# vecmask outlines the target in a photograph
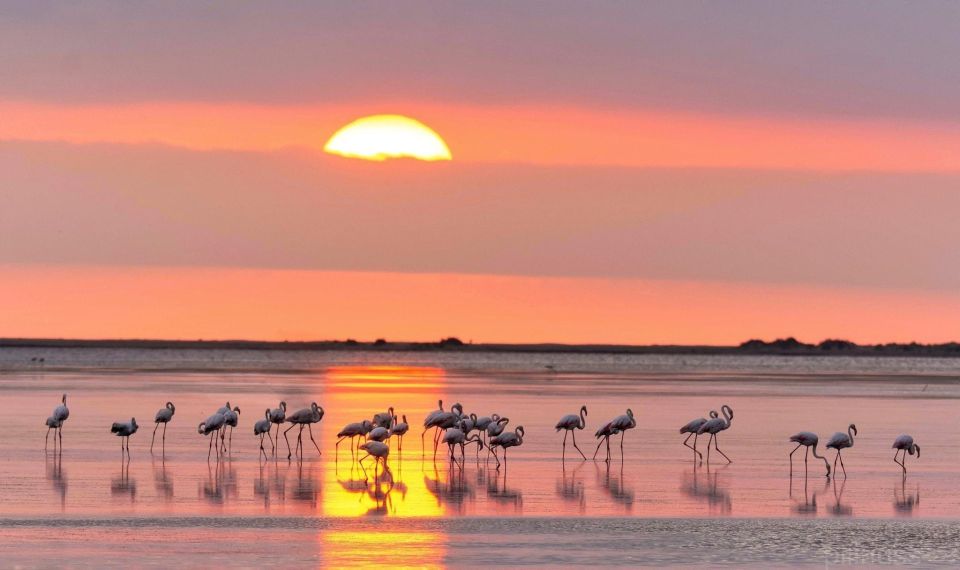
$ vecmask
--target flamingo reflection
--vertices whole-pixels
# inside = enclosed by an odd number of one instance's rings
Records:
[[[803,487],[804,497],[802,502],[795,501],[792,510],[795,514],[804,515],[816,515],[818,510],[817,499],[818,493],[825,491],[829,488],[830,480],[826,480],[823,489],[820,491],[815,490],[811,493],[809,487],[809,477],[805,476]],[[790,481],[790,498],[793,499],[793,479],[791,476]]]
[[[131,503],[135,501],[137,487],[135,479],[130,477],[129,470],[129,461],[122,461],[120,475],[115,477],[111,481],[111,495],[116,497],[125,496],[129,496]]]
[[[575,468],[569,471],[564,467],[561,472],[561,477],[556,480],[556,494],[563,500],[568,502],[577,504],[582,515],[586,510],[586,497],[584,484],[582,480],[577,477],[578,471],[583,468],[583,462]]]
[[[51,483],[55,491],[60,498],[61,506],[62,511],[65,507],[65,503],[68,485],[66,474],[63,470],[62,465],[62,456],[59,453],[47,456],[46,465],[46,477]]]
[[[161,457],[159,469],[157,463],[154,459],[151,460],[153,471],[155,488],[159,497],[161,497],[168,501],[172,500],[174,495],[174,487],[173,480],[166,468],[165,461],[165,457]]]
[[[623,480],[623,465],[621,465],[619,474],[615,474],[611,464],[606,463],[605,473],[601,474],[597,465],[597,476],[599,485],[615,502],[624,506],[626,511],[632,511],[633,504],[635,500],[635,492],[626,486]]]
[[[894,487],[894,500],[893,507],[896,514],[902,516],[913,516],[915,510],[918,508],[920,500],[919,482],[913,490],[908,492],[905,479],[901,479],[899,485]]]
[[[842,504],[842,498],[846,483],[846,478],[844,478],[838,489],[836,478],[834,478],[832,482],[835,501],[834,505],[829,508],[832,515],[839,516],[853,516],[853,510],[852,506]]]
[[[719,471],[710,472],[709,468],[705,471],[695,469],[691,472],[684,472],[684,480],[681,490],[687,495],[696,499],[705,501],[710,509],[711,514],[730,514],[732,510],[732,500],[729,492],[719,485]]]

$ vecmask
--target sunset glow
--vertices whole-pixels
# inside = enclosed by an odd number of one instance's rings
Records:
[[[399,158],[413,158],[425,161],[452,160],[452,156],[446,144],[436,132],[417,120],[399,115],[375,115],[356,120],[337,131],[324,146],[325,152],[346,157],[377,161]]]

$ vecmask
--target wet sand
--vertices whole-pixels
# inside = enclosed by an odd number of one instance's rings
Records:
[[[956,561],[960,492],[955,485],[960,459],[951,431],[959,387],[951,370],[855,374],[774,371],[593,372],[474,370],[380,364],[338,365],[301,373],[67,370],[10,370],[0,375],[2,400],[0,557],[30,567],[47,556],[67,555],[79,565],[99,565],[112,559],[119,545],[136,540],[140,566],[160,565],[173,547],[192,565],[217,561],[254,565],[261,555],[334,567],[382,563],[377,557],[388,544],[394,566],[535,565],[583,565],[605,555],[609,565],[730,563],[734,564],[931,563]],[[436,462],[420,449],[420,420],[439,400],[485,415],[496,411],[527,428],[524,446],[509,451],[507,467],[498,470],[470,450],[462,471],[439,452]],[[344,445],[334,454],[335,433],[346,423],[367,418],[391,405],[414,426],[398,454],[395,443],[387,476],[368,481]],[[261,461],[251,425],[282,398],[295,410],[317,400],[327,413],[314,431],[322,456],[306,440],[303,459],[288,461],[282,437],[280,454]],[[562,414],[575,412],[583,402],[588,405],[587,430],[577,433],[583,452],[593,455],[595,427],[631,406],[639,427],[627,433],[622,460],[617,439],[612,463],[582,461],[570,446],[561,461],[561,436],[551,427]],[[800,451],[794,477],[789,477],[789,435],[800,430],[817,431],[823,439],[854,421],[862,434],[844,456],[849,477],[823,478],[823,464],[811,460],[806,477]],[[720,436],[720,448],[735,461],[730,465],[715,456],[701,468],[682,444],[677,427],[726,403],[736,411],[731,428]],[[231,453],[207,463],[207,441],[196,433],[196,424],[227,400],[242,410]],[[65,390],[71,410],[61,455],[43,451],[44,421]],[[153,414],[169,399],[178,406],[164,447],[149,453]],[[909,457],[906,480],[893,460],[892,440],[902,431],[913,434],[922,447],[922,458]],[[109,433],[110,423],[133,416],[142,426],[131,442],[131,461],[122,463],[119,439]]]

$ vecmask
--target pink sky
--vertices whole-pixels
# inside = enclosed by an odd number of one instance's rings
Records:
[[[519,5],[300,6],[208,8],[176,4],[118,9],[108,0],[77,6],[20,6],[0,22],[0,174],[0,336],[314,339],[347,337],[428,340],[451,334],[488,342],[733,343],[755,336],[848,337],[859,342],[958,339],[960,168],[960,63],[944,55],[960,50],[953,5],[919,13],[897,3],[777,6],[750,2],[748,19],[718,6],[694,4],[590,6],[561,3],[546,11]],[[443,135],[455,156],[452,164],[370,163],[327,156],[319,150],[338,126],[373,113],[407,113]]]

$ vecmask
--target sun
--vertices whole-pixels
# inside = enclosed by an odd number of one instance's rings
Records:
[[[327,142],[324,147],[325,152],[346,157],[377,161],[398,158],[412,158],[425,161],[439,161],[452,160],[452,156],[446,143],[435,131],[417,120],[401,115],[374,115],[358,119],[339,129]]]

